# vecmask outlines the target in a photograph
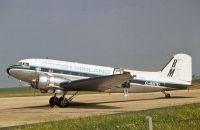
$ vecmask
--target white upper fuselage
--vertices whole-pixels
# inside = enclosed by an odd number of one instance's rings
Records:
[[[83,64],[79,63],[62,61],[47,59],[26,59],[24,60],[20,60],[17,64],[12,66],[7,69],[7,72],[12,76],[20,80],[30,83],[36,78],[36,73],[42,74],[43,73],[50,75],[58,76],[63,77],[68,80],[71,81],[83,79],[87,78],[102,77],[100,76],[112,75],[118,73],[126,72],[130,72],[133,77],[134,78],[130,81],[130,85],[129,92],[150,92],[167,90],[174,89],[181,89],[186,88],[187,85],[191,84],[186,81],[181,81],[176,79],[170,78],[162,74],[160,71],[156,72],[135,71],[135,70],[122,69],[110,67],[99,66],[95,65]],[[114,87],[116,88],[112,88],[110,92],[121,92],[124,90],[118,87]],[[118,71],[121,70],[120,72]]]

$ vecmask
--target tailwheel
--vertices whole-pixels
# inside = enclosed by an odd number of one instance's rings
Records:
[[[171,98],[171,95],[170,94],[165,92],[166,91],[161,91],[164,95],[165,93],[165,98]]]
[[[59,106],[62,107],[68,107],[69,106],[69,102],[68,99],[63,96],[62,95],[59,99]]]
[[[165,96],[165,98],[171,98],[171,95],[167,93]]]
[[[52,106],[58,105],[59,101],[57,97],[54,96],[50,98],[49,101],[49,105]]]

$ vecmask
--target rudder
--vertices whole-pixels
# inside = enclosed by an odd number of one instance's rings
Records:
[[[163,76],[167,76],[167,77],[183,81],[189,82],[191,85],[192,75],[192,57],[186,54],[176,54],[168,63],[162,70],[161,72]]]

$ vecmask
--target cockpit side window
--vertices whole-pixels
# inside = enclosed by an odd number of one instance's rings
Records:
[[[18,62],[17,65],[23,65],[23,63],[22,62]]]

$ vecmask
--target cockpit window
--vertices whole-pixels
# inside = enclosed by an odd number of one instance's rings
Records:
[[[29,67],[29,63],[22,62],[18,62],[18,65],[25,66],[25,67]]]
[[[22,62],[18,62],[18,65],[23,65],[23,63]]]

